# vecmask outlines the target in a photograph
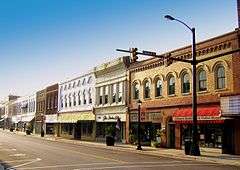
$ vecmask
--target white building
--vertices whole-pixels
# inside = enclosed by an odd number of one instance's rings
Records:
[[[73,79],[59,83],[58,108],[58,121],[61,125],[60,126],[60,136],[72,138],[79,138],[88,140],[93,140],[95,136],[95,116],[93,112],[93,107],[95,103],[95,78],[94,73],[91,71],[85,74]]]
[[[121,130],[119,135],[124,143],[125,137],[126,127],[126,115],[128,110],[127,107],[127,85],[128,87],[127,78],[127,68],[130,62],[129,57],[121,57],[114,60],[96,67],[95,66],[96,84],[96,102],[95,106],[96,122],[96,136],[97,140],[104,140],[106,135],[109,135],[106,129],[110,128],[115,129],[117,120],[119,118],[121,122]]]

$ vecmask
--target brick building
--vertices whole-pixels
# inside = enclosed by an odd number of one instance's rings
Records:
[[[149,142],[155,139],[157,134],[161,135],[161,145],[165,147],[181,148],[185,137],[191,134],[192,113],[191,110],[192,103],[191,86],[192,76],[190,64],[179,62],[175,62],[165,68],[164,61],[156,58],[151,58],[146,60],[132,63],[129,69],[129,102],[128,127],[130,138],[136,131],[137,106],[136,102],[138,98],[143,102],[142,107],[142,127],[141,129],[143,142]],[[240,91],[240,85],[239,81],[240,67],[238,67],[240,60],[238,52],[204,62],[197,65],[197,93],[198,97],[197,101],[198,105],[198,129],[200,142],[200,146],[221,148],[225,146],[226,141],[224,137],[226,120],[221,114],[220,103],[220,95],[231,92],[236,93]],[[239,48],[239,30],[238,30],[204,41],[197,44],[197,59],[201,59]],[[187,46],[176,50],[170,51],[171,57],[175,57],[185,59],[191,59],[191,46]]]

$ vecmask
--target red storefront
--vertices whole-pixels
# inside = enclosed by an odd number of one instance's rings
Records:
[[[198,107],[197,112],[197,118],[199,139],[199,143],[200,147],[222,148],[223,144],[224,119],[224,118],[221,117],[221,111],[219,106],[211,106],[207,107]],[[175,137],[176,135],[175,144],[176,148],[182,148],[184,141],[185,138],[191,138],[192,122],[192,109],[193,108],[189,107],[188,108],[184,108],[176,110],[173,114],[173,120],[175,123]]]

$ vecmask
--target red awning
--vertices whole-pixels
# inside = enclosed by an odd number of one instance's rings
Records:
[[[219,124],[224,122],[224,120],[225,119],[221,118],[221,112],[220,107],[219,107],[215,106],[217,107],[212,107],[198,108],[197,111],[197,119],[199,124],[204,123],[215,123]],[[184,109],[180,109],[174,112],[173,116],[173,120],[177,123],[186,124],[191,124],[192,122],[192,108],[188,108]]]

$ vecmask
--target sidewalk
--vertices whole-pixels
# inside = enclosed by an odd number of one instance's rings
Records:
[[[28,136],[30,137],[39,138],[43,140],[47,140],[73,144],[84,145],[91,147],[95,147],[107,149],[112,150],[117,150],[121,151],[132,152],[140,154],[155,156],[161,157],[174,158],[185,160],[194,160],[206,162],[217,163],[221,164],[230,165],[240,166],[240,155],[236,155],[222,154],[220,149],[206,148],[201,148],[201,156],[195,156],[185,155],[184,150],[173,149],[163,148],[157,148],[146,146],[142,146],[143,150],[141,151],[136,150],[136,146],[128,144],[117,143],[115,146],[108,146],[107,147],[105,143],[96,142],[92,142],[68,139],[46,135],[43,137],[40,136],[35,134],[27,135],[23,132],[11,132],[4,130],[4,132],[13,133],[20,135]]]

